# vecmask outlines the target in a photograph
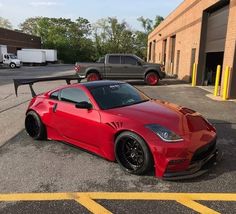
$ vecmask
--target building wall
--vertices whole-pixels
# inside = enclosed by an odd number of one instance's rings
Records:
[[[15,31],[0,28],[0,44],[5,45],[7,45],[9,54],[10,53],[16,53],[17,50],[24,48],[41,48],[41,38],[39,37],[34,36],[22,33]]]
[[[204,68],[204,59],[202,62],[202,56],[206,53],[202,51],[203,40],[202,33],[204,27],[207,14],[206,11],[213,6],[227,2],[222,0],[185,0],[152,32],[149,34],[148,41],[148,54],[147,58],[151,62],[166,64],[165,65],[166,72],[171,75],[177,75],[179,79],[190,81],[192,73],[192,63],[201,63],[201,67],[198,67],[198,84],[203,84],[202,77],[200,74]],[[236,24],[236,0],[229,0],[229,13],[226,37],[221,83],[223,86],[225,66],[231,67],[230,84],[228,91],[229,97],[236,97]],[[175,55],[174,62],[171,62],[171,37],[176,35],[176,45],[174,55]],[[167,40],[167,46],[166,57],[164,57],[163,44],[163,40]],[[192,49],[196,49],[195,59],[192,59]],[[177,53],[179,53],[179,67],[177,64]],[[151,52],[155,49],[155,55]],[[153,46],[154,42],[155,40],[155,48]],[[177,74],[177,66],[179,72]]]
[[[156,56],[160,56],[155,58],[156,59],[151,58],[150,62],[164,63],[162,53],[163,40],[167,38],[167,52],[166,61],[165,65],[167,73],[172,74],[176,74],[176,63],[177,58],[175,57],[175,61],[172,65],[170,61],[171,47],[171,36],[176,35],[176,39],[175,56],[176,56],[178,50],[180,51],[179,66],[178,78],[186,80],[189,80],[191,75],[192,70],[191,66],[191,59],[192,49],[196,48],[195,62],[198,62],[200,39],[201,35],[202,17],[203,11],[220,0],[186,0],[174,11],[149,35],[148,39],[149,43],[156,39]],[[149,55],[147,59],[150,59]]]
[[[224,63],[223,68],[225,68],[227,66],[231,67],[230,68],[230,83],[228,93],[228,97],[236,98],[236,0],[231,0],[230,4],[229,15],[229,16],[226,41],[225,48],[224,59]],[[223,84],[223,79],[222,82]]]

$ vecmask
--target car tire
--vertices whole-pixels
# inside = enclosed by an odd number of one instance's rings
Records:
[[[157,73],[153,72],[149,72],[145,77],[145,81],[148,85],[153,86],[157,85],[159,83],[159,79],[160,79]]]
[[[36,112],[32,111],[29,111],[26,115],[25,122],[25,128],[30,137],[31,137],[36,140],[43,140],[47,138],[45,125],[42,122],[39,116]]]
[[[118,136],[115,141],[115,156],[117,161],[123,170],[132,174],[141,175],[145,174],[153,168],[153,158],[151,153],[146,143],[141,137],[134,133],[132,132],[127,131],[123,132],[119,135]]]
[[[10,63],[10,65],[9,65],[11,69],[12,69],[16,68],[16,64],[14,63]]]
[[[88,82],[91,81],[96,81],[101,79],[100,75],[98,73],[92,72],[93,73],[89,73],[87,76],[87,80]]]

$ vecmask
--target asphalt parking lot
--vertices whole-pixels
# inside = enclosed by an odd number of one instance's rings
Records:
[[[137,176],[128,174],[121,170],[117,163],[109,162],[99,157],[61,142],[51,141],[33,141],[26,133],[23,128],[23,122],[24,114],[30,95],[27,87],[23,87],[19,92],[19,97],[15,99],[13,88],[10,79],[14,76],[4,75],[7,84],[0,84],[2,94],[0,102],[1,139],[4,135],[0,149],[0,213],[235,213],[236,207],[236,139],[236,102],[221,102],[212,100],[206,97],[207,92],[199,88],[193,88],[186,84],[180,84],[172,80],[163,80],[160,86],[152,87],[134,83],[137,87],[152,97],[183,105],[201,112],[217,128],[218,136],[218,147],[224,154],[222,160],[205,174],[195,179],[171,182],[157,179],[152,174],[145,176]],[[43,90],[65,83],[57,82],[50,85],[43,83],[36,89]],[[69,67],[61,69],[60,73],[67,74],[73,71]]]

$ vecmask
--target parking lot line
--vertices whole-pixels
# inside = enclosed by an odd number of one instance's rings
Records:
[[[77,194],[73,193],[18,193],[14,194],[0,194],[0,201],[4,202],[13,201],[48,201],[53,200],[51,201],[60,200],[72,200],[76,198],[77,196]]]
[[[196,211],[200,213],[218,214],[220,214],[220,213],[213,210],[201,204],[187,198],[183,198],[179,200],[176,201],[179,203]]]
[[[76,201],[85,207],[90,211],[93,213],[99,213],[108,214],[112,214],[112,213],[99,204],[95,202],[95,201],[88,197],[86,197],[82,196],[84,197],[80,197],[77,199],[74,200]]]
[[[89,195],[90,198],[96,199],[125,200],[178,200],[184,198],[188,198],[192,200],[214,201],[236,201],[236,193],[159,193],[129,192],[93,192],[91,193],[82,193]]]
[[[21,201],[47,201],[70,200],[74,200],[86,208],[93,213],[99,213],[110,214],[111,212],[93,200],[148,200],[155,201],[162,200],[175,201],[187,207],[200,213],[210,213],[214,214],[219,213],[214,210],[207,207],[195,201],[227,201],[236,202],[236,193],[155,193],[133,192],[70,192],[66,193],[27,193],[5,194],[0,194],[0,202]]]

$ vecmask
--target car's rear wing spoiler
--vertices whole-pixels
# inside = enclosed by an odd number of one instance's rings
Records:
[[[77,80],[79,82],[83,79],[73,75],[67,75],[69,76],[65,76],[49,77],[38,78],[20,79],[13,79],[14,83],[15,93],[17,97],[18,95],[18,87],[22,85],[29,85],[32,96],[33,97],[37,96],[36,95],[36,94],[32,86],[33,86],[34,83],[41,82],[50,81],[65,80],[68,85],[71,84],[71,80]]]

